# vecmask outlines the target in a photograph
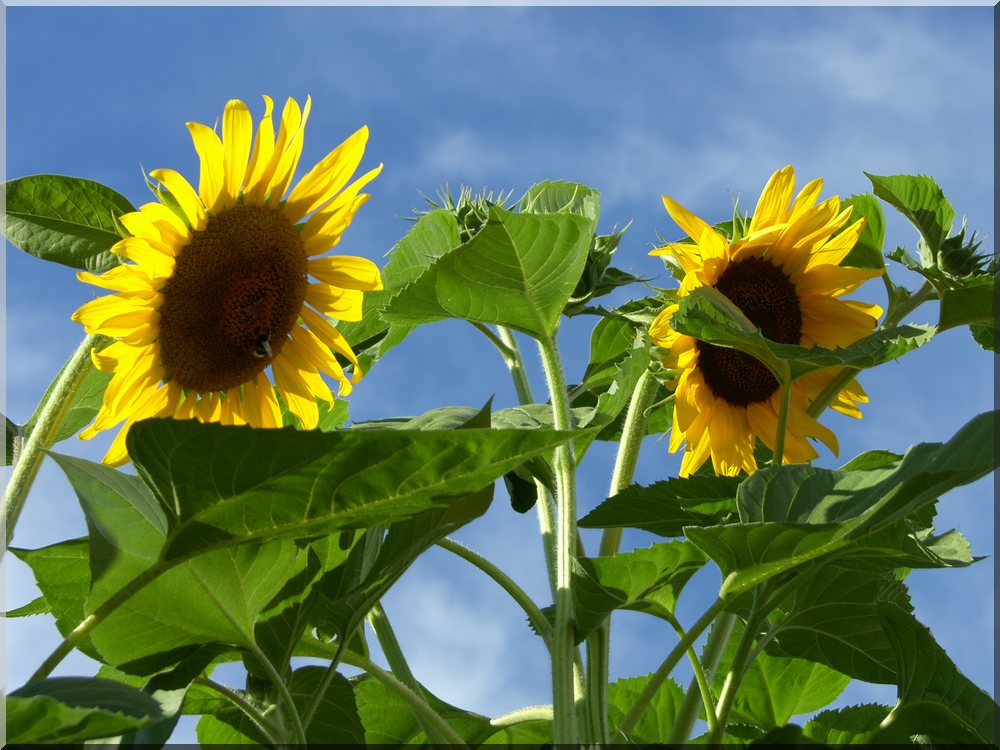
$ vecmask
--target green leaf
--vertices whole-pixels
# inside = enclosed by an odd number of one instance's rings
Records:
[[[491,205],[488,223],[469,241],[442,257],[419,278],[395,297],[382,314],[391,322],[417,324],[452,317],[483,323],[509,326],[537,338],[551,336],[583,270],[593,233],[593,221],[570,213],[538,215],[512,213]]]
[[[941,296],[940,318],[938,328],[944,330],[965,324],[976,324],[993,327],[996,319],[995,299],[996,301],[995,276],[977,276],[969,278],[963,287],[944,290]]]
[[[337,673],[326,689],[318,709],[306,730],[306,739],[310,745],[332,745],[339,746],[364,744],[365,734],[358,711],[352,684],[342,675]],[[297,669],[292,673],[289,691],[301,716],[318,690],[327,671],[325,667],[308,666]]]
[[[737,723],[750,723],[765,730],[783,726],[794,716],[818,710],[835,700],[851,681],[849,677],[816,662],[762,652],[757,656],[744,673],[732,705],[730,720]],[[720,694],[735,654],[738,639],[743,631],[743,624],[738,620],[734,635],[728,642],[719,668],[715,673],[713,684],[716,695]]]
[[[201,716],[196,726],[196,735],[200,746],[246,745],[261,746],[270,746],[266,738],[256,725],[241,711],[231,707],[212,714],[205,714]]]
[[[427,744],[427,738],[408,703],[382,683],[367,675],[352,679],[357,708],[365,733],[364,741],[369,745],[388,745]],[[423,696],[430,706],[468,743],[475,744],[496,733],[495,728],[491,727],[487,717],[464,711],[440,700],[426,689],[422,687]]]
[[[677,331],[716,345],[737,349],[754,357],[766,365],[780,382],[798,378],[813,371],[829,367],[841,367],[870,368],[892,360],[930,341],[936,331],[932,326],[905,325],[878,331],[846,347],[831,349],[777,343],[768,339],[745,317],[741,311],[720,292],[712,287],[704,286],[693,290],[680,301],[678,310],[672,318],[671,325]]]
[[[116,681],[96,678],[56,677],[30,683],[8,695],[6,710],[6,740],[11,743],[63,743],[112,737],[142,728],[163,719],[160,703],[142,691]]]
[[[865,744],[869,736],[875,731],[890,712],[891,707],[878,704],[863,704],[823,712],[813,717],[803,728],[803,734],[809,739],[829,745],[842,745]]]
[[[875,195],[890,204],[906,217],[918,230],[935,258],[950,230],[955,217],[955,211],[933,179],[926,176],[903,175],[881,176],[865,173],[872,183]],[[933,258],[931,262],[925,262],[924,265],[933,265]]]
[[[94,367],[90,367],[72,398],[71,403],[55,437],[55,442],[59,442],[73,436],[85,426],[91,423],[96,416],[102,405],[105,390],[114,373],[106,373],[99,371]],[[42,405],[47,402],[51,392],[62,375],[68,361],[49,385],[38,406],[23,428],[24,435],[30,434],[40,416]],[[100,350],[112,343],[112,339],[105,337],[99,337],[93,348]]]
[[[346,337],[358,355],[362,368],[366,370],[390,349],[402,342],[415,326],[388,322],[382,319],[380,312],[399,291],[420,277],[439,258],[460,244],[458,224],[453,214],[446,210],[434,210],[422,216],[392,250],[389,260],[381,272],[384,289],[376,292],[365,292],[361,322],[340,322],[337,329]]]
[[[668,677],[663,682],[639,719],[629,737],[632,742],[639,745],[652,745],[666,742],[684,698],[684,690]],[[620,679],[608,685],[609,718],[611,727],[619,726],[651,679],[652,675]]]
[[[600,192],[581,184],[558,181],[544,181],[531,186],[520,201],[520,212],[527,214],[546,214],[569,213],[586,217],[596,226],[599,216]]]
[[[946,443],[924,443],[911,448],[899,462],[862,471],[833,471],[812,467],[787,465],[763,468],[739,486],[737,500],[745,523],[686,529],[687,536],[715,560],[724,571],[723,595],[737,595],[772,577],[836,554],[872,555],[872,547],[863,543],[863,538],[897,522],[949,490],[980,478],[994,468],[993,443],[994,412],[976,416]]]
[[[841,265],[861,268],[882,269],[885,265],[882,251],[885,235],[884,217],[881,206],[874,196],[870,194],[852,195],[841,202],[841,208],[854,207],[850,219],[851,224],[861,217],[866,218],[866,223],[858,240]]]
[[[84,538],[66,541],[33,550],[10,548],[11,552],[31,568],[35,580],[54,616],[58,630],[64,636],[71,632],[86,616],[86,601],[89,593],[91,581],[89,561],[89,541]],[[90,657],[100,659],[99,655],[91,644],[89,637],[85,637],[77,644],[77,648]]]
[[[878,602],[887,602],[903,610],[911,609],[905,587],[891,571],[870,571],[842,565],[826,565],[812,570],[779,609],[775,616],[778,621],[773,631],[778,652],[823,664],[852,677],[873,683],[893,684],[896,679],[896,659],[889,641],[880,624]]]
[[[269,430],[202,424],[192,421],[148,420],[135,425],[129,435],[129,452],[139,473],[157,494],[162,504],[174,508],[178,520],[164,551],[164,559],[180,557],[210,545],[233,545],[266,538],[303,537],[391,522],[449,502],[446,498],[476,491],[538,454],[543,456],[572,435],[548,430],[347,430],[330,433]]]
[[[615,609],[626,609],[644,612],[660,617],[672,618],[678,596],[687,582],[706,562],[706,557],[695,547],[687,542],[656,543],[648,548],[634,550],[612,556],[580,559],[574,572],[575,579],[574,594],[576,618],[575,633],[578,644],[599,627]]]
[[[996,705],[990,695],[962,675],[928,630],[910,614],[890,605],[882,604],[877,607],[882,625],[897,660],[898,684],[900,689],[899,702],[881,728],[868,741],[880,743],[905,742],[913,735],[926,735],[934,744],[966,744],[993,745],[996,739],[995,728]]]
[[[449,507],[427,511],[412,518],[389,525],[384,538],[380,542],[374,562],[366,561],[365,544],[357,544],[345,563],[332,570],[318,582],[316,587],[319,597],[310,615],[311,621],[325,630],[331,629],[341,637],[353,631],[372,607],[399,578],[419,555],[435,543],[481,515],[487,510],[492,498],[492,485],[462,498],[455,498]]]
[[[57,175],[35,175],[15,179],[6,183],[6,238],[16,247],[39,258],[98,273],[119,264],[120,260],[108,250],[121,239],[114,220],[122,214],[136,211],[127,199],[108,187],[86,179]]]
[[[138,573],[156,563],[168,530],[167,515],[154,496],[138,477],[122,473],[104,465],[52,452],[52,457],[64,472],[75,491],[83,508],[90,534],[89,560],[92,590],[88,607],[92,610],[133,579]]]
[[[989,324],[972,324],[970,329],[974,339],[984,350],[995,352],[999,351],[997,344],[997,331],[996,326]]]
[[[735,515],[737,489],[742,479],[737,477],[694,476],[687,478],[677,478],[661,481],[647,487],[633,485],[602,503],[580,520],[579,525],[584,528],[610,528],[633,527],[666,537],[684,536],[684,526],[714,526]]]
[[[53,611],[44,596],[40,596],[26,604],[4,613],[3,617],[10,619],[37,615],[42,614],[49,614]]]

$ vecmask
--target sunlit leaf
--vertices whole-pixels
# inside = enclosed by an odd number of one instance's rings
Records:
[[[117,736],[149,725],[163,719],[160,703],[142,691],[116,681],[96,678],[68,677],[54,677],[28,684],[8,694],[6,708],[6,741],[12,743],[66,743]]]
[[[580,520],[579,525],[585,528],[614,528],[627,527],[638,528],[666,537],[684,536],[684,526],[715,526],[736,515],[736,491],[742,479],[736,477],[695,476],[687,478],[675,478],[657,482],[647,487],[634,484],[602,503]]]
[[[94,272],[103,272],[120,263],[120,259],[108,250],[122,238],[115,224],[116,217],[135,210],[128,200],[110,188],[93,181],[69,176],[43,174],[14,179],[6,183],[6,219],[5,235],[12,245],[39,258]]]
[[[940,249],[941,244],[950,230],[955,217],[955,211],[933,179],[927,176],[903,175],[881,176],[865,173],[872,183],[875,195],[890,204],[906,217],[919,231],[924,240],[935,255]]]
[[[878,608],[881,623],[896,658],[899,689],[899,702],[877,732],[868,741],[878,743],[906,742],[914,735],[926,735],[934,744],[973,744],[993,745],[996,738],[996,705],[992,697],[961,674],[929,631],[910,614],[895,607],[881,603]]]
[[[593,221],[571,213],[537,215],[512,213],[491,205],[488,223],[469,241],[442,257],[421,276],[393,299],[382,315],[391,322],[415,324],[453,317],[483,323],[509,326],[538,338],[550,336],[583,270],[593,231]]]
[[[878,704],[864,704],[821,712],[813,717],[803,728],[804,737],[829,745],[864,744],[889,713],[892,707]]]
[[[318,708],[306,730],[306,738],[310,745],[334,745],[339,746],[364,744],[365,734],[358,711],[352,684],[340,673],[335,674],[325,690]],[[301,716],[318,691],[326,673],[326,668],[306,665],[292,672],[289,690]]]
[[[858,240],[841,265],[861,268],[882,269],[885,264],[882,252],[885,235],[885,224],[881,206],[872,194],[851,195],[840,203],[842,210],[850,205],[853,209],[850,219],[850,225],[861,218],[865,218],[865,225]]]
[[[654,745],[666,742],[684,699],[684,693],[681,687],[668,677],[663,682],[635,725],[628,738],[637,745]],[[608,685],[609,718],[613,736],[615,728],[619,726],[651,679],[652,675],[618,679]]]

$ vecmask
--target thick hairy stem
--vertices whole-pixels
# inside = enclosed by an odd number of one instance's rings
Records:
[[[649,409],[658,387],[658,382],[652,372],[645,370],[637,382],[628,407],[607,497],[613,497],[632,483],[642,441],[645,436]],[[591,731],[595,740],[604,744],[609,743],[608,708],[607,688],[609,677],[611,622],[610,617],[587,638],[587,690]],[[599,553],[603,556],[616,554],[621,543],[622,528],[614,528],[603,531]]]
[[[574,687],[573,666],[576,653],[575,644],[575,618],[572,585],[572,565],[576,552],[577,529],[576,525],[575,458],[571,440],[556,449],[554,458],[557,490],[555,623],[553,633],[552,661],[553,667],[554,744],[576,745],[578,741],[577,703],[583,701],[583,695],[577,695]],[[558,352],[554,338],[539,340],[542,361],[550,391],[555,429],[562,431],[572,430],[566,385]]]
[[[39,416],[30,434],[19,450],[8,484],[3,503],[2,523],[5,528],[6,547],[11,543],[17,521],[27,499],[28,494],[38,472],[46,450],[52,446],[58,433],[73,402],[73,398],[93,366],[90,359],[90,352],[97,340],[95,335],[87,335],[66,364],[44,403],[40,407]]]

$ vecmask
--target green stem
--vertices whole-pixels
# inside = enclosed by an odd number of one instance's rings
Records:
[[[880,327],[884,329],[892,328],[896,325],[907,315],[925,302],[937,297],[937,290],[926,280],[916,292],[900,302],[893,309],[888,312],[885,319]]]
[[[341,637],[336,650],[323,676],[301,718],[303,730],[307,730],[317,711],[337,671],[346,649],[347,637]]]
[[[238,691],[205,677],[196,677],[193,682],[210,689],[218,694],[239,709],[272,744],[279,744],[277,740],[270,731],[268,721],[260,711]]]
[[[518,398],[521,404],[535,403],[531,388],[524,365],[523,358],[518,342],[512,330],[504,326],[498,326],[497,331],[503,348],[501,352],[510,371]]]
[[[572,584],[572,565],[575,555],[576,537],[575,456],[571,440],[555,448],[554,462],[557,489],[555,624],[553,634],[552,660],[553,664],[553,701],[554,711],[553,742],[557,745],[576,745],[578,741],[577,702],[584,699],[574,688],[573,667],[576,651],[574,642],[575,620]],[[572,430],[566,385],[554,337],[538,339],[542,362],[550,392],[555,429],[561,431]]]
[[[772,465],[781,465],[784,461],[784,446],[790,407],[792,387],[791,380],[783,385],[782,399],[780,412],[778,418],[778,423],[772,460]]]
[[[709,735],[708,745],[719,745],[722,741],[730,711],[739,686],[748,664],[747,657],[753,645],[756,620],[752,612],[737,646],[733,661],[724,683],[717,707],[717,726]]]
[[[73,403],[73,398],[92,367],[90,352],[98,337],[94,335],[87,335],[67,362],[44,403],[40,406],[38,418],[13,467],[3,503],[2,522],[5,528],[6,547],[10,545],[16,524],[38,472],[46,450],[51,447]]]
[[[471,325],[481,332],[498,350],[506,361],[513,359],[514,355],[513,351],[508,347],[502,339],[487,326],[478,322],[470,321]]]
[[[249,650],[263,666],[280,694],[281,701],[285,709],[284,713],[291,721],[295,744],[302,746],[307,744],[305,728],[288,687],[276,667],[250,637],[249,642]]]
[[[539,721],[552,720],[553,716],[553,707],[550,705],[541,705],[521,708],[491,720],[490,725],[496,727],[503,727],[512,726],[531,721]]]
[[[553,600],[555,599],[556,585],[555,572],[556,568],[555,553],[555,508],[554,501],[547,487],[536,478],[535,483],[537,495],[536,510]],[[501,352],[512,378],[519,403],[523,405],[535,402],[524,364],[523,356],[518,342],[512,330],[504,326],[497,326],[497,331],[504,348]]]
[[[112,612],[129,598],[169,568],[158,566],[154,566],[138,576],[95,609],[95,611],[83,619],[63,640],[55,650],[51,653],[30,678],[29,683],[46,678],[74,647]]]
[[[423,690],[411,670],[388,618],[382,606],[376,603],[368,613],[368,621],[372,628],[381,647],[392,674],[413,693],[426,700]],[[449,739],[437,731],[435,724],[429,721],[421,714],[416,714],[417,719],[432,745],[448,747]]]
[[[466,743],[444,719],[431,708],[421,695],[417,694],[390,673],[382,669],[365,657],[345,649],[343,655],[343,662],[363,670],[382,683],[409,704],[415,715],[421,716],[434,727],[450,746],[467,749]],[[312,636],[304,635],[300,641],[318,651],[334,652],[334,647]]]
[[[551,625],[528,594],[502,570],[491,562],[477,553],[461,544],[445,537],[436,544],[441,547],[464,559],[478,568],[497,583],[524,611],[533,627],[547,645],[550,646],[552,634]]]
[[[657,670],[650,678],[646,686],[636,700],[629,712],[619,725],[611,743],[618,744],[628,742],[628,737],[666,678],[700,635],[726,606],[728,602],[723,599],[718,599],[687,632],[674,647]]]
[[[613,497],[632,483],[642,441],[645,436],[649,409],[659,384],[652,372],[646,369],[637,381],[628,407],[611,480],[608,497]],[[606,745],[609,741],[608,693],[611,629],[611,620],[609,616],[587,639],[587,692],[590,717],[591,731],[596,741]],[[599,551],[600,556],[614,555],[618,552],[623,532],[622,528],[610,528],[603,531]]]
[[[729,612],[723,612],[717,618],[707,640],[700,664],[695,667],[695,677],[690,685],[667,742],[671,745],[684,745],[689,738],[697,717],[699,701],[704,707],[710,732],[714,730],[717,723],[714,703],[709,682],[714,675],[730,637],[737,617]]]

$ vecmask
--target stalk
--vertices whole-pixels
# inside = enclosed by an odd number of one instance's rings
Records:
[[[790,408],[792,385],[790,380],[782,385],[783,390],[781,407],[778,419],[778,425],[775,439],[774,452],[772,458],[772,465],[780,465],[784,462],[783,459],[785,439]]]
[[[579,735],[575,705],[584,698],[574,688],[573,668],[575,655],[574,632],[575,615],[572,588],[572,563],[575,556],[576,537],[575,456],[571,440],[556,448],[554,458],[557,490],[556,509],[556,562],[555,622],[552,648],[554,725],[553,742],[557,745],[577,745]],[[561,363],[554,338],[539,339],[541,357],[551,396],[555,430],[566,431],[571,430],[569,404]]]
[[[611,480],[608,497],[613,497],[632,483],[642,441],[645,435],[649,409],[659,384],[652,372],[645,370],[637,381],[628,408]],[[610,616],[587,639],[587,691],[591,730],[595,741],[605,744],[609,743],[608,694],[611,628]],[[604,529],[599,550],[601,556],[617,554],[622,536],[622,528]]]
[[[54,444],[56,436],[73,402],[74,397],[92,366],[90,352],[97,339],[96,335],[87,335],[64,367],[47,398],[40,407],[39,417],[27,440],[19,452],[18,459],[13,467],[3,502],[2,522],[5,527],[6,548],[12,540],[16,524],[38,472],[46,450]]]

